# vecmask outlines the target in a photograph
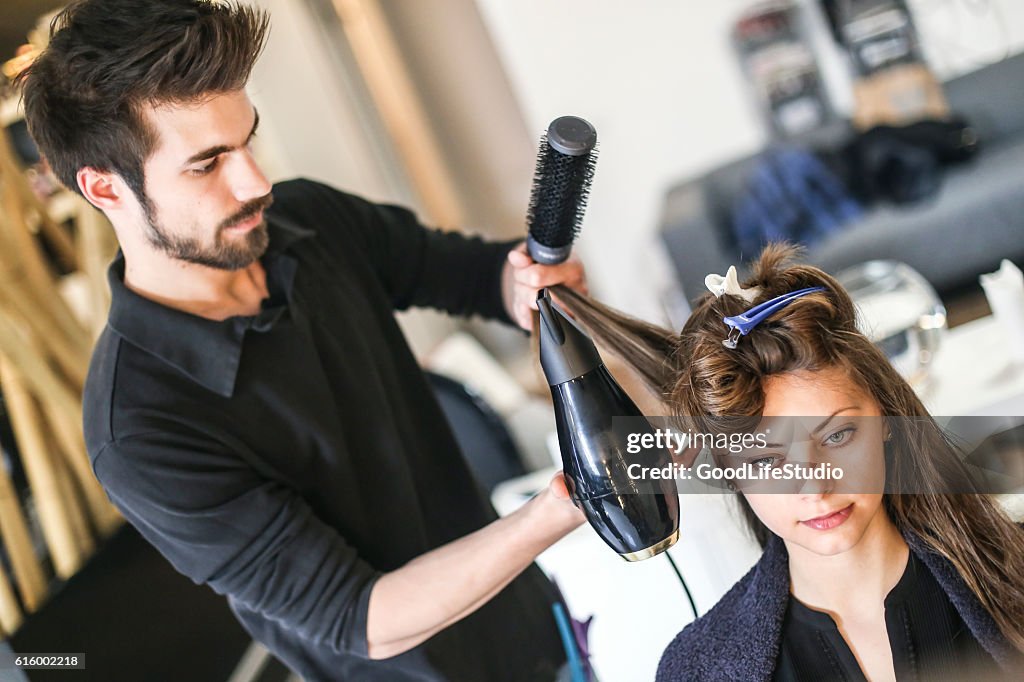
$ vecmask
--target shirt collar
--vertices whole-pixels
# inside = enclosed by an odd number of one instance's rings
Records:
[[[206,388],[225,397],[232,397],[245,334],[250,327],[262,332],[268,329],[281,317],[287,307],[282,298],[290,299],[297,261],[285,251],[295,242],[315,235],[314,231],[297,225],[281,217],[268,215],[269,244],[263,261],[266,266],[271,299],[257,315],[249,317],[235,316],[222,321],[214,321],[168,307],[144,297],[127,288],[124,283],[125,261],[120,250],[108,270],[108,281],[112,294],[107,326],[124,339],[175,367]]]

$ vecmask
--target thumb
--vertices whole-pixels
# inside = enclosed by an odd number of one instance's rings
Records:
[[[558,471],[553,477],[549,484],[549,488],[553,496],[558,499],[569,499],[570,495],[565,479],[564,471]]]
[[[533,259],[526,253],[525,244],[512,250],[508,254],[508,260],[514,267],[519,268],[527,267],[533,264]]]

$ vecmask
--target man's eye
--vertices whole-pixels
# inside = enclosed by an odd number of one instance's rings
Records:
[[[198,168],[189,169],[189,173],[196,176],[200,176],[205,175],[209,173],[217,166],[218,162],[218,158],[215,157],[212,161],[206,165]]]

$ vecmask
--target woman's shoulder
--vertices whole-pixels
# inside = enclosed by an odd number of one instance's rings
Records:
[[[759,561],[705,614],[685,627],[666,648],[659,664],[656,681],[696,680],[770,679],[777,654],[788,597],[788,580],[787,557],[781,541],[772,540],[768,545]]]

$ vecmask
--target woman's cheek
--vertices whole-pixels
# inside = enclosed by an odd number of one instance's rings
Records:
[[[838,457],[833,460],[834,470],[841,472],[841,477],[833,482],[831,492],[835,494],[854,495],[884,493],[886,476],[885,466],[885,451],[880,437],[876,442],[872,442],[861,447],[843,453],[843,457]]]
[[[774,533],[785,539],[791,533],[793,528],[800,520],[797,516],[792,503],[796,495],[782,494],[759,494],[753,493],[744,495],[751,508],[765,526]]]

